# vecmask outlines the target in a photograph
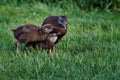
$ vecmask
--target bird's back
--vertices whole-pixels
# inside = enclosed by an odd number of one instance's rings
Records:
[[[33,31],[34,30],[38,30],[40,28],[37,26],[32,24],[28,24],[26,25],[18,26],[18,28],[12,30],[16,39],[20,39],[19,38],[21,35],[26,33],[27,32]]]

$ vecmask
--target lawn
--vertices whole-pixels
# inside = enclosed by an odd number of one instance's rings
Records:
[[[10,5],[0,5],[0,80],[120,80],[120,14],[119,12],[99,11],[95,9],[91,11],[85,10],[81,10],[77,7],[73,7],[72,5],[69,5],[68,8],[62,8],[59,6],[56,7],[52,6],[47,6],[46,4],[40,3],[33,3],[29,4],[22,4],[18,6]],[[51,53],[50,57],[47,55],[47,51],[43,50],[35,50],[31,48],[30,49],[31,52],[28,54],[23,50],[24,44],[20,46],[20,50],[17,54],[15,51],[15,47],[14,45],[16,41],[11,30],[12,29],[16,28],[20,25],[27,24],[35,24],[39,26],[40,26],[45,18],[52,15],[65,15],[68,19],[68,29],[67,33],[62,39],[56,46],[56,52],[57,56],[53,55],[56,53]]]

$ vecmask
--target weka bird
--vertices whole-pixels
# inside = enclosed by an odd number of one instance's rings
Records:
[[[55,30],[51,32],[53,33],[59,33],[58,37],[54,44],[54,46],[51,47],[52,51],[55,47],[55,44],[60,40],[61,40],[61,39],[67,32],[67,17],[63,16],[51,16],[47,18],[43,21],[42,26],[43,27],[47,27],[43,25],[50,24],[58,29]],[[51,33],[50,32],[50,34],[51,34]]]
[[[47,38],[50,32],[51,32],[55,29],[49,24],[43,25],[46,27],[42,27],[40,28],[35,25],[29,24],[20,26],[16,29],[14,29],[12,30],[16,39],[17,39],[16,46],[16,51],[18,51],[19,42],[20,43],[25,43],[26,44],[25,49],[28,49],[26,48],[30,46],[28,45],[29,43],[30,42],[45,41]]]

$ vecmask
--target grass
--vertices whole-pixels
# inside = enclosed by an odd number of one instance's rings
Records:
[[[18,6],[10,5],[1,5],[0,8],[0,80],[54,80],[119,80],[120,78],[120,24],[120,17],[119,19],[120,14],[118,13],[108,13],[107,11],[101,12],[96,11],[98,10],[88,11],[84,11],[79,9],[78,7],[68,6],[69,8],[64,9],[59,6],[56,7],[52,6],[48,6],[44,4],[40,3],[34,3],[32,4],[22,4]],[[68,17],[68,31],[67,33],[57,45],[56,51],[57,50],[58,57],[54,56],[53,53],[48,58],[47,52],[43,50],[35,50],[31,49],[31,51],[29,55],[25,54],[27,53],[23,51],[23,44],[20,48],[20,52],[18,53],[15,52],[14,44],[16,41],[11,30],[11,29],[16,28],[20,25],[25,24],[30,24],[28,23],[34,24],[41,25],[43,20],[50,15],[64,15]]]

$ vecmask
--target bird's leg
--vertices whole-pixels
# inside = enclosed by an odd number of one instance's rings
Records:
[[[54,44],[51,49],[52,53],[54,51],[55,53],[55,50],[56,46]]]
[[[51,52],[51,49],[49,49],[47,53],[48,53],[49,56]]]
[[[54,44],[51,49],[54,54],[56,57],[57,58],[58,58],[58,54],[57,54],[55,49],[56,47]]]
[[[48,56],[51,52],[55,51],[55,45],[53,45],[51,49],[48,50]]]
[[[28,52],[28,48],[29,47],[25,46],[24,50]]]
[[[32,45],[30,43],[26,43],[24,50],[28,52],[28,50],[29,52],[28,47]]]
[[[17,53],[19,51],[18,46],[19,48],[19,41],[17,41],[15,45],[16,51]]]

